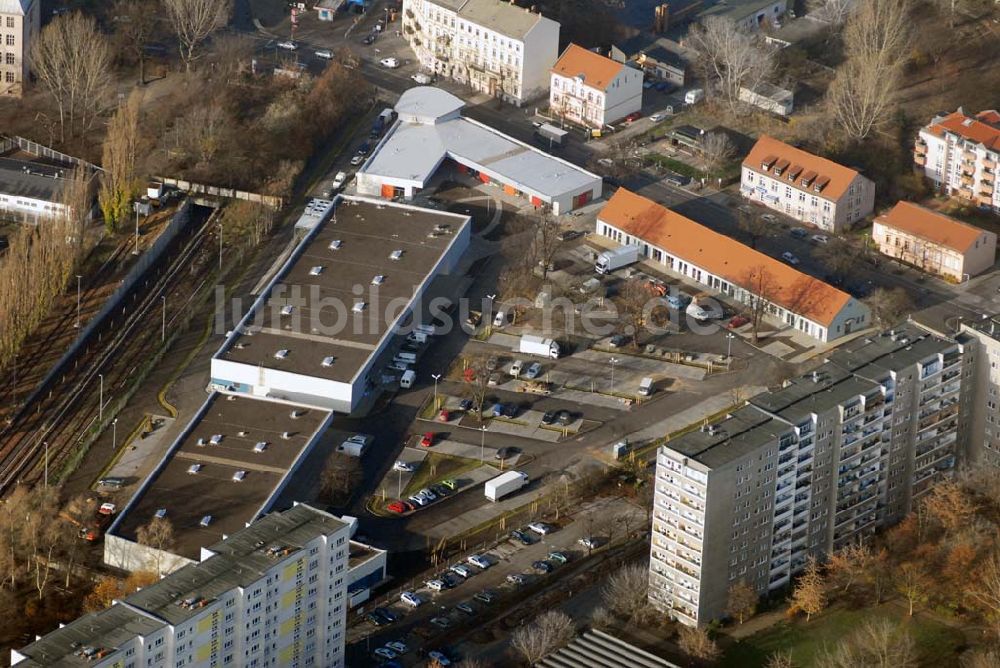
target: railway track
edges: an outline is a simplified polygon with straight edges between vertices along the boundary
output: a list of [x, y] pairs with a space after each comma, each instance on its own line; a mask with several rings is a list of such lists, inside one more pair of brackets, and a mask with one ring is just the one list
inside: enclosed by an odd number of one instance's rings
[[91, 431], [103, 427], [98, 416], [115, 403], [134, 376], [159, 348], [167, 324], [164, 307], [173, 313], [170, 324], [182, 315], [184, 308], [204, 285], [213, 266], [209, 241], [213, 238], [214, 215], [197, 207], [192, 214], [199, 217], [190, 224], [193, 231], [181, 236], [164, 269], [135, 288], [123, 307], [94, 334], [91, 343], [72, 368], [53, 384], [48, 393], [38, 397], [33, 406], [25, 406], [18, 419], [6, 431], [5, 438], [0, 444], [0, 495], [4, 495], [20, 483], [33, 483], [40, 480], [47, 468], [50, 474], [64, 466]]

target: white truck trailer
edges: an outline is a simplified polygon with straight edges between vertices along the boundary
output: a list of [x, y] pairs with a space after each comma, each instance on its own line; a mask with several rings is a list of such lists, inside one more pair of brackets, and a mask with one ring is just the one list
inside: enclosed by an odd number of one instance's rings
[[598, 255], [595, 265], [595, 271], [601, 274], [606, 274], [639, 261], [642, 253], [642, 246], [634, 245], [626, 245], [613, 250], [605, 251]]
[[552, 339], [531, 335], [522, 335], [519, 348], [519, 353], [540, 356], [553, 359], [557, 359], [560, 354], [559, 344]]
[[485, 482], [485, 495], [488, 500], [495, 502], [507, 495], [520, 489], [527, 485], [529, 481], [527, 474], [517, 471], [510, 471]]

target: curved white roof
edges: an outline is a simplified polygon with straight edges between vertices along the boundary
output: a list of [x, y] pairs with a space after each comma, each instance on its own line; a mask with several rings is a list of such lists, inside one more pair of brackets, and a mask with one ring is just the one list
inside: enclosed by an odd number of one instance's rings
[[461, 99], [439, 88], [428, 86], [418, 86], [406, 90], [400, 97], [396, 105], [395, 109], [401, 120], [409, 123], [432, 124], [458, 116], [461, 109], [465, 104]]

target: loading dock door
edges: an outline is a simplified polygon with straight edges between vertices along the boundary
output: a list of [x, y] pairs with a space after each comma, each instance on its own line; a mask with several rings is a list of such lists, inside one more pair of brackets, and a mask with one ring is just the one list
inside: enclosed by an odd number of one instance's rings
[[479, 179], [482, 183], [487, 184], [490, 182], [490, 178], [487, 174], [483, 173], [479, 173], [479, 176], [478, 174]]
[[573, 197], [573, 203], [572, 205], [574, 209], [583, 206], [588, 203], [591, 199], [592, 191], [587, 191], [577, 195]]
[[535, 196], [531, 196], [531, 204], [536, 208], [540, 208], [545, 205], [541, 198]]
[[395, 194], [395, 187], [390, 184], [382, 184], [381, 189], [381, 197], [388, 199], [392, 199]]
[[517, 189], [512, 186], [508, 185], [504, 185], [503, 190], [506, 194], [516, 196], [518, 193]]

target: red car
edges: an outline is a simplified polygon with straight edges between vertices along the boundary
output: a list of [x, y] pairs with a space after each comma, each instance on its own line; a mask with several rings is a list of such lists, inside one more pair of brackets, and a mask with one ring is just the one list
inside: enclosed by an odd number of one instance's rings
[[450, 421], [450, 411], [446, 409], [442, 409], [439, 413], [437, 420], [441, 422], [446, 422]]
[[633, 122], [638, 119], [642, 116], [641, 112], [637, 111], [633, 112], [625, 117], [625, 123], [629, 123]]
[[403, 502], [399, 501], [393, 501], [386, 506], [386, 509], [392, 512], [402, 514], [400, 513], [406, 512], [406, 508]]
[[747, 316], [743, 315], [736, 315], [728, 322], [728, 327], [734, 329], [742, 326], [750, 322], [750, 320]]
[[420, 441], [420, 446], [427, 448], [432, 447], [435, 435], [434, 432], [426, 432], [423, 436]]

